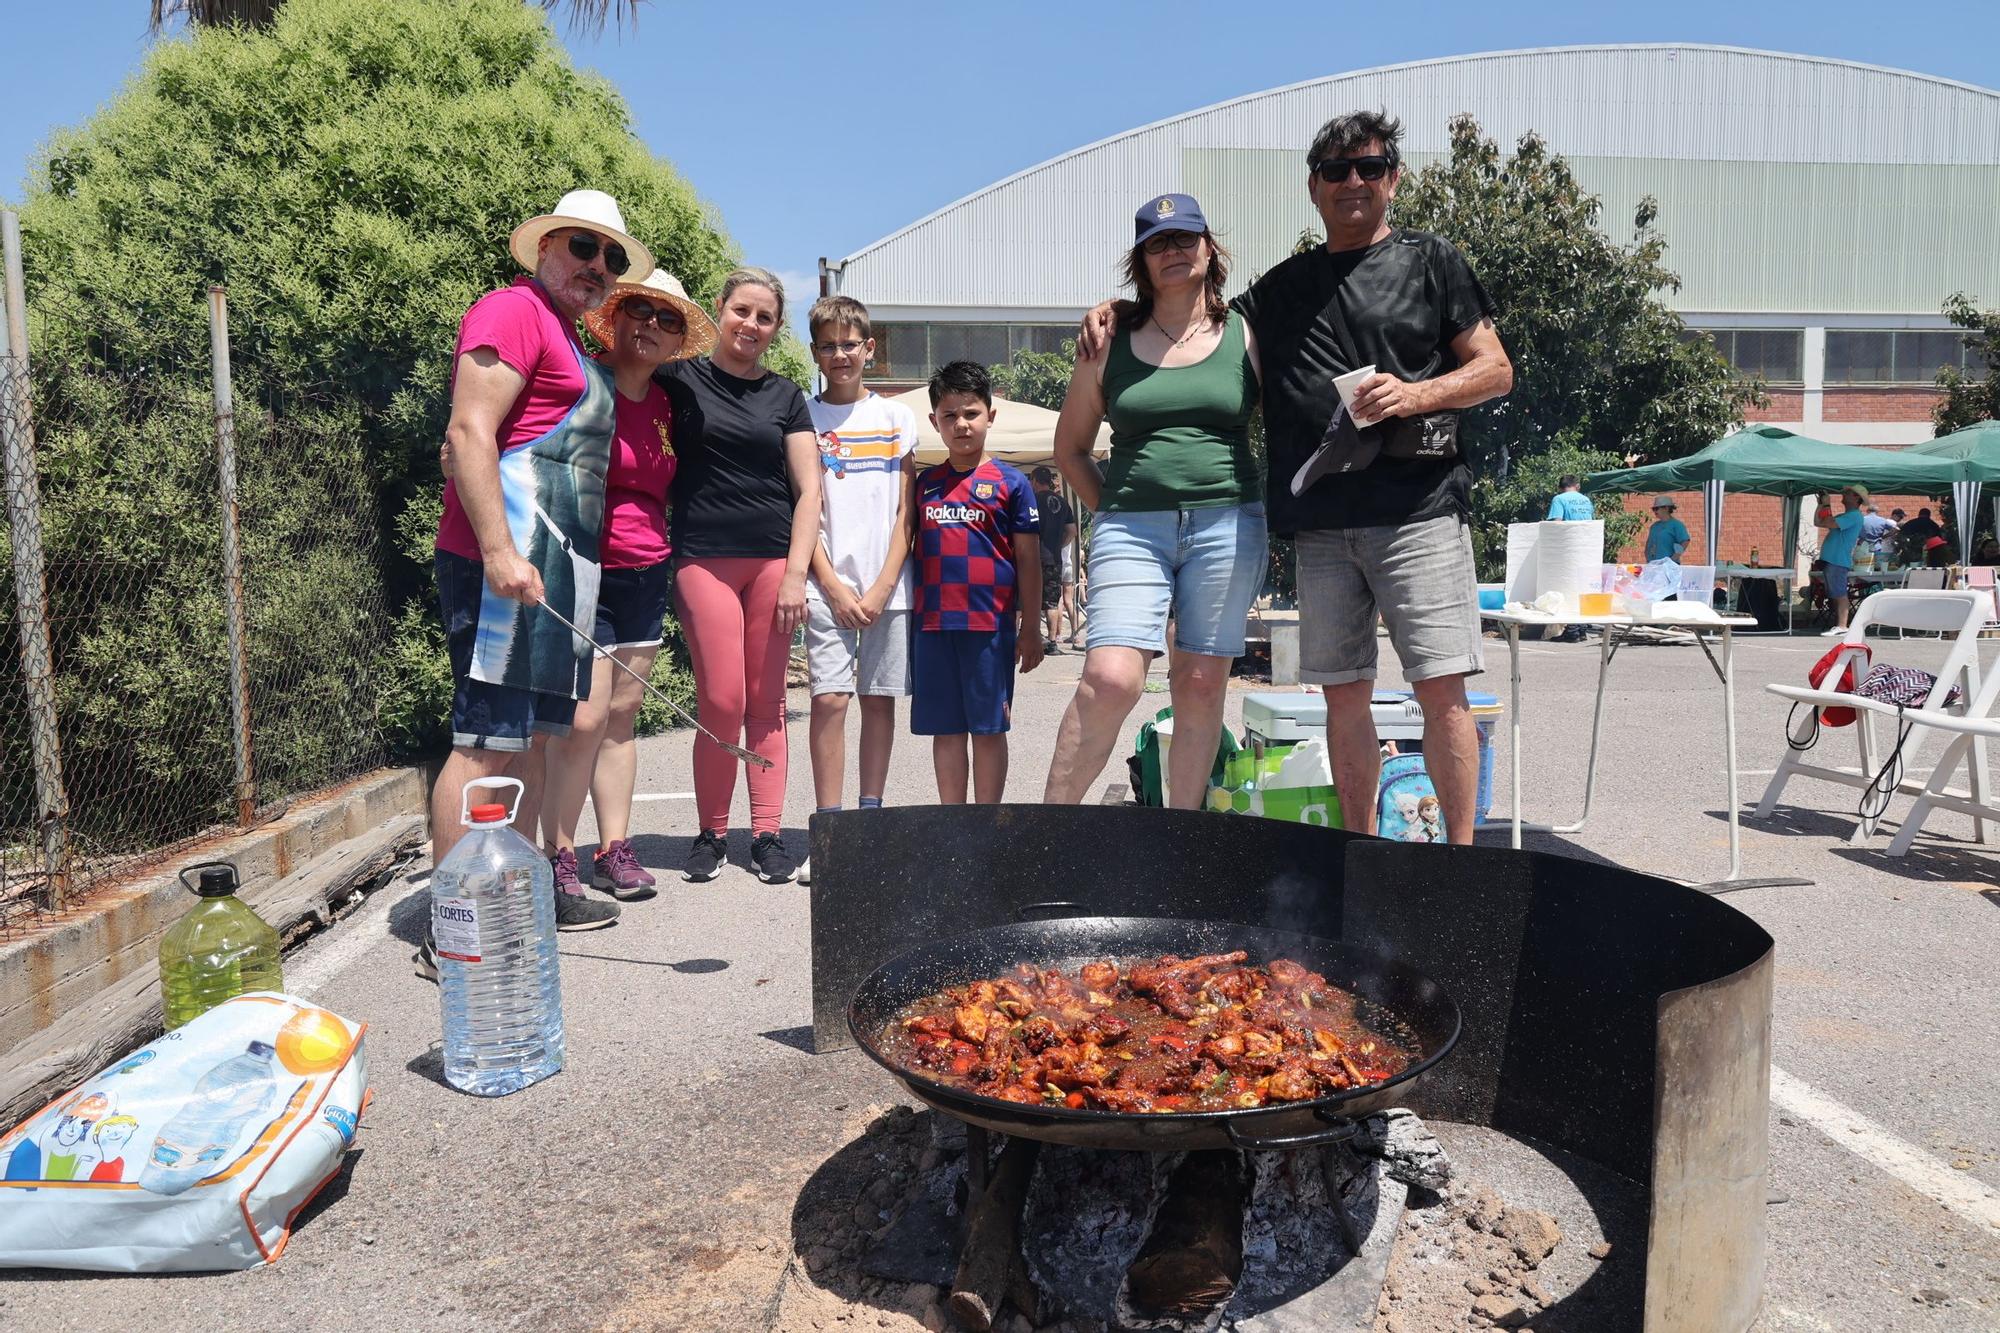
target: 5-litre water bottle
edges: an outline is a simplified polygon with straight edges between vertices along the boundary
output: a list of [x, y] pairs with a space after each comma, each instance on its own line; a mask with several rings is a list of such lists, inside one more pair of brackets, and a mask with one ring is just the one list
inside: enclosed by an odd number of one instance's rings
[[231, 1150], [253, 1119], [261, 1127], [271, 1111], [276, 1092], [272, 1062], [274, 1047], [261, 1041], [251, 1041], [245, 1052], [220, 1062], [200, 1078], [191, 1094], [157, 1135], [137, 1182], [145, 1190], [162, 1195], [178, 1195], [203, 1179], [224, 1170], [233, 1159]]
[[[283, 991], [280, 941], [277, 932], [236, 896], [238, 884], [235, 867], [226, 863], [209, 863], [182, 870], [180, 881], [203, 899], [162, 936], [160, 950], [163, 1025], [170, 1031], [222, 1002], [253, 991]], [[198, 882], [189, 885], [187, 875], [199, 870]]]
[[[564, 1032], [559, 985], [552, 868], [536, 847], [511, 828], [512, 814], [502, 803], [462, 807], [461, 822], [471, 828], [432, 873], [432, 926], [440, 973], [445, 1079], [454, 1087], [475, 1095], [501, 1096], [518, 1090], [560, 1071], [564, 1060]], [[517, 807], [522, 784], [516, 779], [482, 779], [466, 784], [465, 804], [474, 787], [514, 787]]]

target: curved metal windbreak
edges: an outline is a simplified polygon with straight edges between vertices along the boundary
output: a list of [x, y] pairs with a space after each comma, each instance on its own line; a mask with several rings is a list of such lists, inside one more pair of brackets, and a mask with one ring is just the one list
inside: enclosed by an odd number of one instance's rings
[[1394, 958], [1432, 978], [1458, 1003], [1464, 1025], [1455, 1051], [1427, 1074], [1410, 1103], [1423, 1116], [1485, 1125], [1575, 1153], [1642, 1184], [1649, 1194], [1644, 1333], [1738, 1333], [1756, 1317], [1764, 1271], [1772, 939], [1748, 917], [1700, 891], [1618, 867], [1510, 849], [1414, 846], [1254, 818], [1122, 807], [968, 806], [861, 811], [813, 817], [813, 962], [816, 1050], [847, 1047], [846, 1005], [866, 974], [922, 942], [1010, 922], [1020, 907], [1061, 897], [1095, 914], [1231, 920], [1318, 936]]

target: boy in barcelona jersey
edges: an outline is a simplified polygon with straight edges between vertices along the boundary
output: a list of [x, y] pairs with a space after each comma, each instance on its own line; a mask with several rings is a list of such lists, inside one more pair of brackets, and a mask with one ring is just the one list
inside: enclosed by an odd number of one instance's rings
[[930, 736], [941, 803], [966, 803], [999, 803], [1005, 787], [1014, 672], [1032, 670], [1043, 658], [1042, 640], [1034, 622], [1040, 607], [1039, 517], [1030, 482], [1017, 468], [986, 456], [985, 441], [994, 419], [991, 384], [983, 367], [959, 360], [940, 369], [930, 380], [931, 420], [947, 446], [948, 460], [919, 474], [916, 483], [917, 608], [912, 653], [912, 732]]

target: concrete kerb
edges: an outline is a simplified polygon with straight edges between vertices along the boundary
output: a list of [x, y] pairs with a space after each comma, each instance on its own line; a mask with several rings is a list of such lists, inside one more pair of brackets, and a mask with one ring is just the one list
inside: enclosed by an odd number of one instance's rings
[[420, 814], [427, 808], [428, 776], [422, 768], [383, 769], [323, 796], [309, 798], [270, 823], [245, 833], [208, 839], [140, 877], [95, 894], [83, 907], [56, 919], [23, 939], [0, 944], [0, 1051], [10, 1050], [135, 971], [157, 967], [158, 938], [192, 903], [177, 874], [188, 865], [219, 860], [233, 862], [246, 885], [278, 880], [340, 843], [402, 814]]

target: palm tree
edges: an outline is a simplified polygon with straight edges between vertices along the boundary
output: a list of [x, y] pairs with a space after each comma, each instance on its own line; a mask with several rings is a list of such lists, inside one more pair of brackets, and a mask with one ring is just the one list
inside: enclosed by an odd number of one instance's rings
[[[171, 20], [184, 17], [192, 24], [215, 26], [234, 24], [256, 27], [267, 26], [284, 0], [150, 0], [150, 26], [156, 33]], [[636, 27], [639, 9], [644, 0], [539, 0], [545, 9], [565, 9], [573, 27], [588, 31], [599, 31], [609, 22]]]

